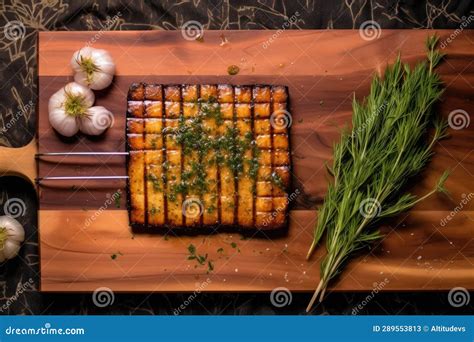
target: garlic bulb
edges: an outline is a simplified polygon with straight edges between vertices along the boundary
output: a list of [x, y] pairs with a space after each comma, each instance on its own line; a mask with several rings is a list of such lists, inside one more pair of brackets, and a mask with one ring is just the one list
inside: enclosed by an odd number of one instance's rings
[[78, 83], [96, 90], [100, 90], [106, 88], [111, 84], [115, 71], [115, 64], [110, 54], [106, 50], [91, 48], [93, 47], [84, 47], [74, 53], [71, 62], [72, 69], [75, 71], [74, 80]]
[[86, 134], [93, 135], [98, 135], [102, 134], [105, 130], [113, 125], [114, 121], [114, 117], [112, 113], [105, 108], [101, 106], [95, 106], [88, 109], [86, 115], [80, 121], [80, 131]]
[[75, 82], [71, 82], [51, 96], [48, 107], [49, 113], [49, 120], [54, 129], [64, 136], [70, 137], [76, 134], [79, 130], [80, 122], [87, 114], [88, 109], [94, 104], [95, 96], [91, 90]]
[[23, 228], [21, 224], [15, 219], [9, 216], [0, 216], [0, 262], [10, 259], [16, 256], [20, 248], [20, 244], [24, 241], [25, 233]]

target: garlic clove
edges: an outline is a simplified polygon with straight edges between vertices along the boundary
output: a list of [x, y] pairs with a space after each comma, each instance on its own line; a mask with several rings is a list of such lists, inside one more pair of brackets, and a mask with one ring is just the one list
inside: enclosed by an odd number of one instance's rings
[[0, 262], [2, 262], [6, 259], [10, 259], [16, 256], [21, 246], [20, 244], [24, 239], [24, 230], [21, 224], [15, 219], [9, 216], [0, 216]]
[[93, 105], [95, 98], [94, 93], [88, 88], [72, 81], [52, 95], [48, 103], [49, 117], [49, 121], [54, 129], [63, 136], [70, 137], [76, 134], [79, 130], [79, 122], [80, 118], [87, 115], [87, 110]]
[[11, 240], [6, 240], [3, 247], [3, 254], [6, 259], [11, 259], [17, 255], [20, 249], [20, 245], [19, 242]]
[[95, 106], [88, 109], [87, 115], [80, 119], [80, 128], [81, 132], [91, 135], [98, 135], [102, 134], [105, 130], [113, 125], [114, 121], [114, 117], [112, 113], [102, 106]]

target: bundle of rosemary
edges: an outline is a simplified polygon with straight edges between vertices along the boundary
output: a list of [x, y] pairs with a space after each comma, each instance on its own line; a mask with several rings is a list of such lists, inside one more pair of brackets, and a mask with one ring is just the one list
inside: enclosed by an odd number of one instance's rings
[[[321, 263], [320, 282], [307, 308], [308, 312], [317, 299], [322, 300], [329, 282], [340, 271], [345, 260], [354, 252], [383, 237], [376, 226], [382, 219], [401, 213], [436, 192], [445, 192], [444, 183], [448, 176], [448, 171], [443, 174], [433, 190], [419, 198], [406, 191], [407, 182], [424, 168], [432, 155], [433, 145], [446, 135], [447, 123], [433, 112], [433, 105], [440, 97], [443, 91], [439, 77], [433, 70], [444, 56], [436, 49], [438, 38], [434, 36], [427, 38], [427, 61], [420, 63], [413, 68], [401, 62], [399, 56], [393, 65], [387, 67], [383, 77], [374, 76], [370, 93], [363, 103], [353, 101], [352, 133], [344, 129], [340, 142], [334, 145], [333, 165], [327, 169], [333, 178], [318, 215], [318, 221], [315, 227], [313, 242], [308, 253], [309, 258], [325, 232], [327, 253]], [[429, 134], [433, 126], [433, 134]]]

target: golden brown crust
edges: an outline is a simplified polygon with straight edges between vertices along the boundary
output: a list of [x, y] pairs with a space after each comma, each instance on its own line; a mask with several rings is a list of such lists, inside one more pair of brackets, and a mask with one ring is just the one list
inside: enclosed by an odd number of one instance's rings
[[258, 85], [253, 88], [253, 99], [255, 103], [270, 103], [271, 101], [271, 91], [269, 86], [258, 86]]
[[144, 130], [144, 121], [141, 119], [131, 118], [127, 118], [127, 131], [128, 133], [143, 134]]
[[181, 100], [181, 94], [180, 87], [176, 85], [169, 85], [164, 87], [164, 92], [165, 100], [167, 101], [176, 102], [180, 102]]
[[183, 102], [196, 102], [198, 99], [198, 86], [196, 85], [183, 85], [182, 88], [182, 96]]
[[158, 101], [162, 101], [162, 86], [159, 84], [147, 84], [145, 87], [145, 99], [148, 100]]
[[128, 98], [129, 100], [142, 101], [145, 99], [145, 87], [143, 83], [134, 83], [129, 87]]
[[238, 103], [250, 103], [252, 99], [252, 91], [250, 86], [235, 86], [234, 90], [235, 96], [235, 102]]
[[128, 101], [128, 105], [127, 112], [130, 117], [139, 118], [145, 117], [144, 116], [145, 112], [144, 107], [145, 109], [144, 103], [141, 101]]
[[145, 108], [145, 117], [150, 118], [160, 118], [162, 117], [163, 107], [163, 102], [159, 101], [146, 101], [144, 102]]

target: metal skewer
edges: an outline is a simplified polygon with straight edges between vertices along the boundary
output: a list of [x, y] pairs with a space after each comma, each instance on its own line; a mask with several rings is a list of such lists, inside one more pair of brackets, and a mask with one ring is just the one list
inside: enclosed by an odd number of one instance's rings
[[129, 152], [48, 152], [46, 153], [38, 153], [37, 152], [36, 157], [49, 156], [92, 156], [96, 155], [101, 156], [112, 156], [116, 155], [120, 156], [125, 155], [129, 155]]
[[[47, 156], [124, 156], [129, 155], [129, 152], [46, 152], [44, 153], [36, 153], [36, 158]], [[119, 180], [128, 179], [128, 176], [47, 176], [35, 178], [37, 184], [44, 180], [115, 180]]]
[[38, 176], [37, 181], [46, 180], [99, 180], [118, 179], [127, 179], [130, 177], [126, 176], [46, 176], [44, 177], [39, 177]]

